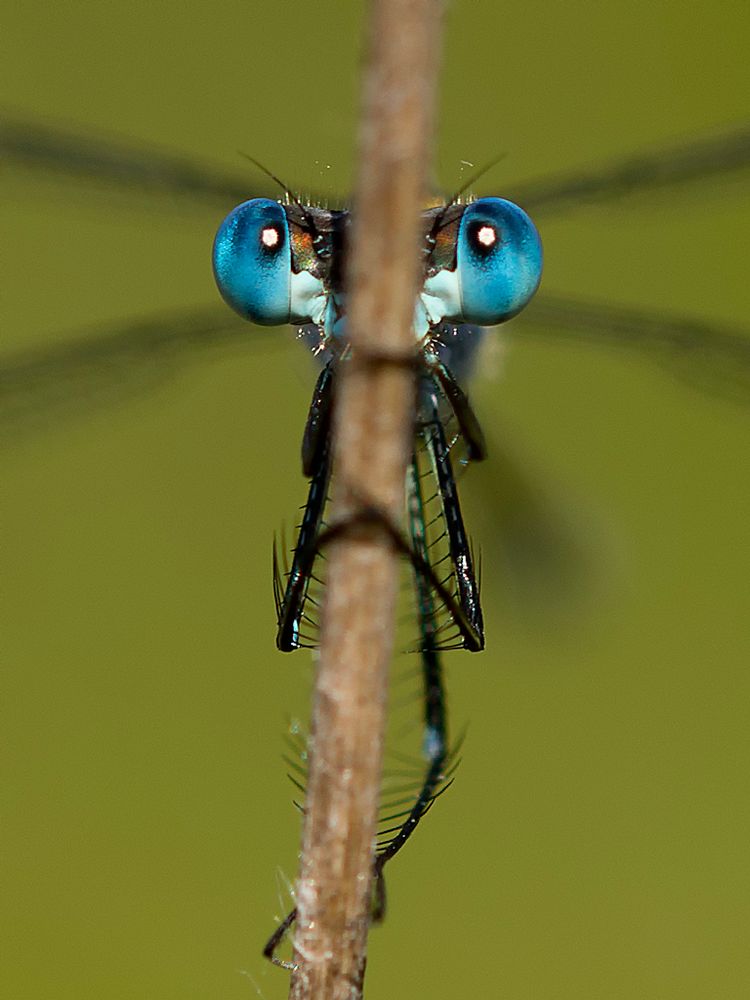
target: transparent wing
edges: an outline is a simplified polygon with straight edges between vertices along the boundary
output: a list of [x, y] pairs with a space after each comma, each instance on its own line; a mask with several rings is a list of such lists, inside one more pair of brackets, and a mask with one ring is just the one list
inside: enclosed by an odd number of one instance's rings
[[118, 137], [96, 135], [67, 127], [30, 120], [0, 112], [0, 163], [28, 171], [37, 170], [58, 176], [66, 176], [92, 183], [129, 190], [144, 191], [181, 196], [204, 206], [206, 202], [221, 203], [229, 207], [252, 197], [278, 195], [270, 181], [258, 185], [251, 169], [230, 174], [182, 156], [134, 144]]
[[649, 151], [596, 168], [567, 172], [534, 181], [508, 185], [507, 195], [536, 218], [576, 208], [580, 204], [617, 199], [635, 193], [706, 179], [747, 169], [750, 164], [750, 123], [741, 123], [717, 135], [693, 138], [671, 146]]
[[750, 331], [723, 326], [694, 318], [575, 298], [540, 294], [520, 319], [525, 336], [567, 337], [581, 342], [600, 343], [633, 350], [664, 367], [668, 372], [704, 392], [748, 404], [750, 400]]
[[62, 338], [60, 344], [12, 354], [0, 360], [0, 438], [16, 437], [26, 432], [43, 429], [62, 418], [84, 415], [95, 408], [111, 406], [151, 391], [189, 365], [247, 340], [248, 326], [222, 305], [130, 320], [119, 327], [93, 328]]

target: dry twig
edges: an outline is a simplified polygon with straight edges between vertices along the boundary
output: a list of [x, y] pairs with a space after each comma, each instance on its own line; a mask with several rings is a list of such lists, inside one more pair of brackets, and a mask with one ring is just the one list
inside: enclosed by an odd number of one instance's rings
[[[370, 16], [359, 169], [348, 280], [348, 321], [355, 355], [343, 367], [336, 403], [334, 523], [353, 515], [364, 498], [400, 524], [404, 506], [405, 470], [413, 436], [414, 376], [408, 365], [378, 364], [372, 356], [383, 352], [403, 358], [413, 358], [412, 320], [419, 273], [419, 212], [424, 201], [438, 59], [442, 0], [373, 0]], [[386, 533], [371, 529], [347, 533], [328, 548], [326, 600], [323, 608], [320, 660], [315, 683], [310, 766], [300, 875], [297, 890], [297, 918], [290, 997], [296, 1000], [356, 1000], [362, 993], [370, 908], [373, 855], [385, 720], [388, 665], [392, 652], [398, 561]]]

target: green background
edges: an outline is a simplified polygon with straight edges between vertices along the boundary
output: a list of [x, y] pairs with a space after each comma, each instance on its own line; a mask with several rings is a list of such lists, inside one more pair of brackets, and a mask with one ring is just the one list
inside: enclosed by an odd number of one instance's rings
[[[367, 987], [369, 997], [648, 998], [744, 998], [750, 994], [750, 916], [747, 567], [750, 544], [747, 407], [698, 392], [635, 355], [537, 337], [519, 322], [507, 352], [495, 346], [472, 391], [489, 438], [515, 456], [558, 544], [534, 571], [518, 574], [502, 539], [503, 467], [471, 471], [465, 479], [467, 518], [482, 553], [488, 651], [449, 659], [452, 719], [470, 727], [458, 779], [390, 871], [390, 916], [372, 935]], [[270, 540], [305, 497], [297, 450], [313, 377], [310, 363], [288, 334], [248, 329], [246, 344], [196, 357], [146, 390], [35, 429], [18, 426], [5, 442], [2, 745], [2, 988], [8, 998], [237, 998], [285, 996], [287, 976], [262, 961], [259, 948], [288, 904], [300, 829], [280, 758], [285, 719], [306, 713], [311, 659], [275, 652]], [[237, 149], [256, 155], [297, 189], [343, 195], [351, 188], [363, 7], [353, 2], [31, 3], [4, 17], [0, 56], [3, 103], [19, 112], [109, 130], [247, 173], [249, 191], [259, 180]], [[461, 182], [463, 160], [479, 163], [506, 152], [480, 189], [503, 194], [511, 180], [613, 158], [747, 115], [750, 86], [747, 3], [684, 0], [499, 4], [494, 0], [464, 0], [449, 6], [435, 176], [446, 190]], [[82, 328], [216, 300], [209, 265], [210, 242], [223, 210], [2, 171], [2, 351], [65, 340]], [[545, 288], [743, 325], [748, 318], [748, 184], [725, 180], [568, 213], [541, 226], [547, 254]]]

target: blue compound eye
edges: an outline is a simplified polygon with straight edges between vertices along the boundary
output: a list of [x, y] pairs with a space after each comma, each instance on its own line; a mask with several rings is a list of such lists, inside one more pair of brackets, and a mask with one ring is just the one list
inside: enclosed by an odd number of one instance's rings
[[222, 223], [215, 238], [213, 249], [213, 267], [215, 279], [221, 295], [230, 307], [242, 316], [257, 324], [266, 325], [279, 325], [290, 321], [291, 283], [291, 255], [289, 229], [286, 214], [282, 206], [269, 199], [253, 199], [242, 204], [233, 210]]
[[466, 207], [461, 220], [457, 243], [457, 267], [462, 318], [467, 322], [485, 326], [497, 324], [515, 315], [529, 302], [540, 282], [542, 267], [542, 247], [536, 228], [526, 213], [511, 202], [499, 198], [490, 197], [480, 199]]

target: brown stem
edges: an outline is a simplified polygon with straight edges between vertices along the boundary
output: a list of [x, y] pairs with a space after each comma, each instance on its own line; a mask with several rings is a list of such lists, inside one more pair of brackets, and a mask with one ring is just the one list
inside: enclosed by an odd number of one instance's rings
[[[405, 470], [414, 432], [414, 368], [372, 361], [373, 354], [413, 357], [412, 319], [420, 272], [419, 212], [424, 202], [431, 137], [442, 6], [441, 0], [373, 0], [370, 8], [359, 169], [348, 276], [348, 322], [354, 355], [343, 367], [337, 396], [334, 443], [336, 482], [332, 522], [351, 517], [363, 501], [376, 506], [399, 524], [403, 515]], [[371, 527], [345, 533], [327, 549], [327, 586], [322, 618], [321, 648], [314, 693], [310, 764], [299, 881], [290, 997], [296, 1000], [357, 1000], [362, 994], [371, 899], [373, 856], [385, 724], [388, 667], [392, 651], [398, 560], [386, 533]]]

